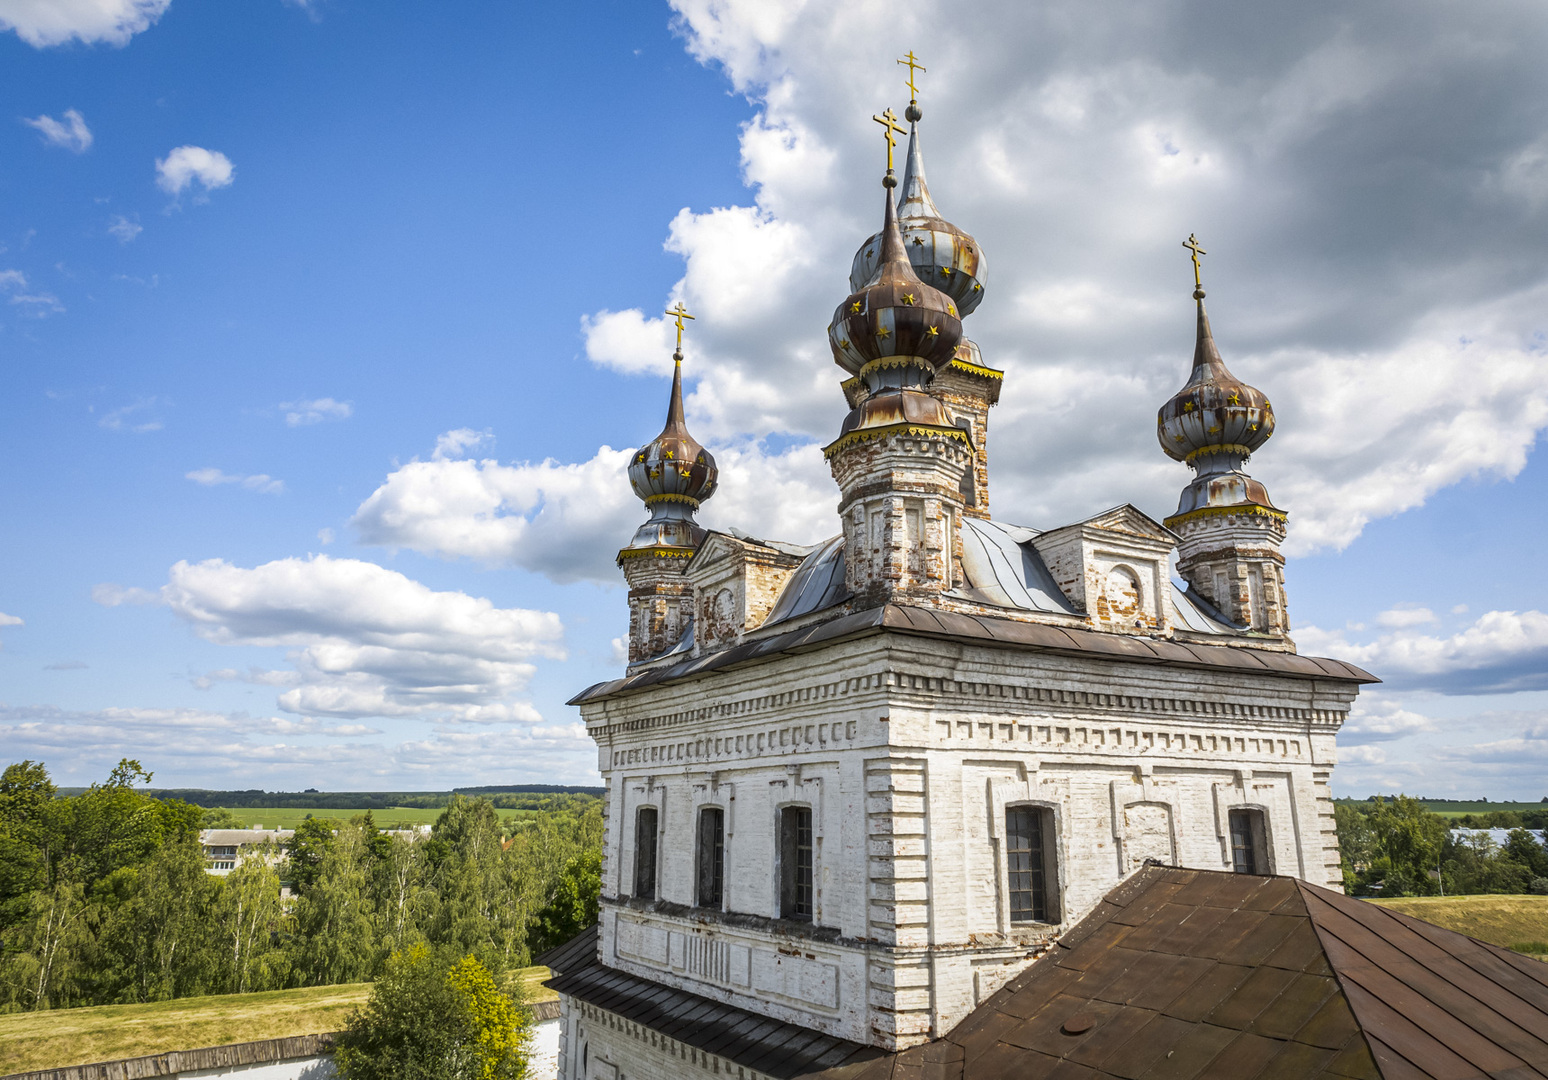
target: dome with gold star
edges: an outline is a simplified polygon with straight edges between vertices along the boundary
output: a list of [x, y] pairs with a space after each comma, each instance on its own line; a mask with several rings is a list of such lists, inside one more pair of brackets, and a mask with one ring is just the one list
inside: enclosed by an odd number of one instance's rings
[[1205, 455], [1223, 455], [1243, 459], [1261, 447], [1273, 433], [1275, 421], [1271, 405], [1264, 393], [1238, 379], [1226, 368], [1215, 343], [1203, 301], [1204, 291], [1200, 287], [1194, 292], [1198, 303], [1198, 325], [1196, 350], [1189, 382], [1160, 408], [1158, 416], [1158, 438], [1165, 453], [1177, 461], [1192, 462]]
[[678, 503], [694, 508], [714, 494], [718, 478], [718, 470], [713, 457], [687, 430], [682, 403], [681, 350], [674, 354], [675, 365], [667, 421], [660, 435], [634, 453], [627, 469], [633, 491], [649, 508], [664, 503]]
[[891, 188], [897, 183], [890, 169], [883, 184], [887, 187], [883, 227], [877, 247], [880, 258], [870, 277], [837, 307], [828, 333], [836, 363], [855, 376], [882, 368], [917, 371], [918, 375], [903, 382], [923, 383], [951, 361], [963, 334], [956, 301], [920, 279], [905, 251]]
[[[944, 218], [934, 202], [925, 176], [918, 127], [922, 113], [917, 102], [911, 102], [904, 114], [910, 121], [908, 154], [897, 207], [903, 242], [910, 262], [917, 276], [952, 299], [961, 317], [970, 314], [982, 300], [985, 265], [984, 255], [973, 237]], [[875, 273], [882, 258], [882, 232], [871, 237], [857, 250], [850, 277], [850, 289], [858, 291]]]

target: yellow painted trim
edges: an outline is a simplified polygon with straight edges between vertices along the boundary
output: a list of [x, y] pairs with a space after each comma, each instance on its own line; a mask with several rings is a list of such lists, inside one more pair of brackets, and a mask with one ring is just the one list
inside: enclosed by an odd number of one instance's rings
[[1216, 444], [1211, 446], [1201, 447], [1194, 450], [1181, 459], [1185, 462], [1191, 462], [1196, 458], [1204, 455], [1218, 453], [1237, 453], [1249, 458], [1253, 452], [1252, 448], [1239, 444]]
[[1199, 508], [1186, 513], [1169, 517], [1162, 522], [1168, 528], [1191, 521], [1213, 516], [1232, 515], [1264, 516], [1285, 523], [1288, 517], [1287, 512], [1254, 504], [1239, 504], [1230, 506], [1212, 506]]
[[917, 367], [933, 375], [935, 368], [926, 359], [916, 356], [897, 355], [884, 357], [869, 361], [861, 368], [858, 377], [862, 378], [873, 371], [889, 368]]
[[673, 493], [663, 493], [650, 496], [644, 500], [644, 504], [647, 508], [658, 503], [682, 502], [687, 504], [693, 509], [698, 509], [699, 501], [689, 496]]
[[895, 434], [904, 434], [920, 436], [936, 436], [960, 441], [971, 450], [972, 445], [966, 433], [961, 428], [899, 423], [875, 428], [863, 428], [847, 433], [823, 449], [825, 459], [829, 459], [845, 448], [865, 442]]
[[627, 548], [619, 551], [616, 559], [620, 564], [626, 560], [649, 557], [668, 558], [691, 558], [695, 553], [697, 549], [676, 547], [657, 547], [638, 549]]
[[1003, 381], [1004, 373], [1001, 371], [974, 364], [954, 358], [949, 366], [966, 373], [990, 380]]

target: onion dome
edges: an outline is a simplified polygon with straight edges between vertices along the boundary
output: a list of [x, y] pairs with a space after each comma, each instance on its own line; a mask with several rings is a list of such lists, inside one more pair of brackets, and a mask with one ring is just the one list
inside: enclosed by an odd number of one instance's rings
[[928, 383], [936, 371], [950, 363], [963, 334], [956, 301], [919, 279], [905, 250], [891, 191], [897, 183], [890, 169], [883, 182], [886, 192], [883, 227], [877, 247], [881, 257], [872, 274], [837, 308], [828, 333], [836, 363], [850, 373], [867, 379], [871, 373], [889, 369], [897, 374], [883, 381], [896, 386]]
[[[975, 239], [942, 217], [928, 189], [917, 127], [922, 114], [916, 102], [911, 102], [904, 115], [910, 122], [908, 154], [897, 209], [907, 256], [918, 278], [951, 297], [962, 317], [971, 313], [982, 300], [985, 260]], [[857, 291], [873, 277], [883, 256], [882, 250], [883, 232], [867, 239], [855, 255], [850, 278], [851, 289]]]
[[651, 511], [651, 518], [643, 525], [625, 550], [664, 547], [694, 548], [703, 540], [704, 530], [693, 521], [693, 513], [701, 502], [715, 494], [719, 472], [712, 455], [690, 435], [686, 427], [682, 401], [681, 349], [674, 353], [675, 366], [666, 425], [659, 436], [633, 453], [627, 470], [632, 489]]
[[1177, 512], [1178, 516], [1206, 508], [1253, 504], [1274, 510], [1264, 486], [1241, 470], [1245, 460], [1271, 437], [1275, 423], [1271, 404], [1262, 392], [1238, 379], [1228, 371], [1216, 346], [1204, 304], [1204, 290], [1197, 286], [1193, 294], [1198, 306], [1197, 342], [1191, 375], [1187, 384], [1159, 409], [1157, 431], [1162, 448], [1169, 457], [1189, 464], [1198, 475], [1184, 492]]

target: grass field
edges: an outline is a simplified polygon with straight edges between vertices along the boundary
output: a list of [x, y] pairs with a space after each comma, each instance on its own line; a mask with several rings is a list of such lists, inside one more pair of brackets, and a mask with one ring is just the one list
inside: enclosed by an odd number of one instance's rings
[[[307, 817], [340, 819], [345, 821], [365, 813], [361, 810], [286, 808], [245, 808], [232, 808], [228, 810], [245, 828], [259, 823], [269, 829], [293, 829]], [[432, 825], [445, 810], [434, 808], [396, 807], [371, 811], [373, 820], [379, 829], [409, 828], [420, 825]], [[497, 809], [496, 813], [503, 823], [532, 818], [538, 811], [517, 809]]]
[[1491, 943], [1543, 958], [1548, 952], [1548, 897], [1513, 895], [1481, 895], [1475, 896], [1380, 899], [1372, 901], [1388, 908]]
[[[0, 1015], [0, 1075], [233, 1043], [341, 1030], [350, 1011], [365, 1001], [371, 988], [368, 983], [244, 994], [200, 997], [140, 1005], [105, 1006]], [[536, 984], [550, 975], [547, 968], [529, 968], [519, 974], [531, 1002], [555, 998], [556, 994]]]

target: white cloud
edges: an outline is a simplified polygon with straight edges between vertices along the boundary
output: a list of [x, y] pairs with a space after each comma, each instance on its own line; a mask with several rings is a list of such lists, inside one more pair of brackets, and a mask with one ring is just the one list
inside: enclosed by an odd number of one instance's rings
[[17, 626], [24, 625], [24, 621], [19, 617], [0, 612], [0, 626]]
[[234, 169], [230, 160], [222, 153], [191, 145], [184, 145], [171, 150], [166, 157], [156, 161], [157, 185], [170, 195], [177, 196], [196, 184], [206, 192], [228, 186], [234, 181]]
[[431, 460], [437, 461], [454, 460], [467, 456], [470, 451], [493, 442], [493, 434], [490, 430], [478, 431], [468, 428], [459, 428], [438, 436]]
[[132, 241], [143, 231], [143, 227], [138, 222], [132, 221], [123, 215], [116, 215], [107, 228], [108, 233], [118, 239], [121, 244], [126, 244]]
[[597, 784], [594, 746], [580, 723], [519, 724], [501, 728], [455, 726], [421, 737], [372, 738], [378, 729], [364, 724], [309, 717], [252, 716], [245, 713], [195, 709], [130, 707], [79, 711], [44, 705], [0, 705], [0, 742], [13, 757], [44, 761], [57, 783], [82, 785], [101, 780], [121, 757], [136, 757], [155, 773], [158, 785], [176, 786], [353, 789], [441, 789], [461, 784], [528, 782]]
[[1341, 746], [1393, 741], [1438, 730], [1435, 720], [1403, 707], [1399, 702], [1367, 692], [1357, 699], [1349, 718], [1337, 737]]
[[63, 313], [66, 309], [55, 295], [50, 293], [30, 290], [27, 277], [23, 272], [12, 269], [0, 271], [0, 293], [7, 294], [9, 303], [22, 308], [24, 314], [41, 318], [51, 314]]
[[[1048, 527], [1126, 499], [1165, 515], [1192, 474], [1163, 457], [1153, 438], [1155, 409], [1184, 382], [1193, 347], [1191, 279], [1179, 241], [1196, 230], [1214, 252], [1206, 267], [1216, 336], [1232, 369], [1270, 394], [1281, 424], [1251, 467], [1291, 515], [1290, 553], [1347, 546], [1369, 521], [1404, 511], [1462, 479], [1514, 477], [1548, 418], [1547, 235], [1534, 223], [1539, 204], [1455, 180], [1511, 166], [1516, 192], [1540, 187], [1543, 138], [1530, 108], [1548, 82], [1516, 47], [1513, 16], [1426, 2], [1396, 37], [1385, 15], [1298, 11], [1297, 34], [1234, 35], [1186, 3], [1132, 20], [1109, 14], [1094, 34], [1088, 7], [1060, 0], [1036, 8], [993, 2], [968, 20], [939, 0], [901, 11], [878, 0], [821, 6], [730, 0], [679, 0], [674, 5], [690, 53], [721, 70], [758, 110], [741, 134], [742, 166], [752, 205], [681, 211], [666, 227], [666, 248], [684, 256], [684, 273], [660, 306], [681, 298], [697, 315], [687, 350], [690, 426], [715, 451], [775, 432], [826, 443], [845, 410], [823, 335], [857, 245], [879, 225], [881, 194], [869, 118], [892, 87], [886, 59], [857, 60], [850, 44], [864, 26], [887, 24], [899, 38], [929, 30], [923, 133], [933, 192], [944, 213], [983, 242], [991, 268], [984, 302], [966, 329], [1007, 377], [991, 426], [992, 503], [998, 517]], [[671, 347], [667, 320], [652, 309], [596, 312], [582, 322], [589, 359], [624, 373], [665, 371]], [[1403, 168], [1393, 169], [1393, 117], [1423, 117], [1424, 140], [1403, 139]], [[1191, 59], [1202, 46], [1231, 62], [1201, 66]], [[1454, 108], [1462, 99], [1509, 103], [1499, 108]]]
[[535, 657], [563, 658], [562, 626], [556, 614], [522, 609], [498, 609], [490, 601], [457, 592], [437, 592], [398, 573], [367, 562], [316, 555], [308, 559], [289, 558], [246, 569], [218, 560], [173, 565], [160, 598], [204, 639], [223, 645], [283, 647], [298, 683], [279, 697], [280, 707], [294, 713], [348, 718], [434, 715], [477, 720], [496, 712], [506, 719], [539, 719], [531, 707], [510, 697], [528, 685]]
[[341, 420], [350, 417], [353, 412], [352, 402], [338, 401], [330, 397], [315, 399], [305, 399], [282, 403], [277, 407], [285, 413], [285, 421], [288, 426], [295, 427], [312, 425], [328, 420]]
[[1419, 633], [1406, 626], [1366, 643], [1349, 642], [1344, 631], [1323, 631], [1312, 626], [1295, 633], [1301, 651], [1336, 656], [1367, 668], [1393, 686], [1430, 689], [1449, 694], [1506, 693], [1548, 689], [1548, 616], [1537, 610], [1521, 611], [1490, 611], [1460, 632], [1447, 636]]
[[[630, 489], [625, 470], [630, 451], [603, 446], [587, 463], [567, 464], [550, 459], [537, 463], [502, 464], [494, 460], [417, 460], [398, 467], [358, 508], [352, 520], [364, 543], [486, 563], [521, 566], [561, 582], [589, 579], [609, 583], [618, 581], [614, 557], [648, 515]], [[734, 525], [756, 535], [813, 543], [837, 531], [836, 494], [819, 450], [808, 444], [769, 455], [754, 443], [714, 448], [723, 486], [700, 512], [705, 526]]]
[[170, 5], [170, 0], [0, 0], [0, 30], [14, 30], [23, 41], [38, 49], [62, 44], [74, 39], [86, 44], [103, 43], [122, 47], [136, 34], [154, 24]]
[[1378, 625], [1391, 628], [1401, 628], [1438, 623], [1440, 621], [1430, 609], [1423, 607], [1397, 607], [1381, 613], [1376, 616], [1375, 620]]
[[335, 534], [333, 529], [329, 527], [323, 527], [317, 531], [317, 537], [320, 543], [326, 546], [332, 544], [336, 539]]
[[1338, 752], [1340, 765], [1379, 765], [1387, 762], [1387, 754], [1386, 749], [1378, 745], [1352, 745], [1348, 746], [1340, 745]]
[[137, 418], [137, 414], [157, 411], [159, 406], [165, 402], [155, 396], [145, 396], [109, 412], [99, 419], [99, 426], [107, 430], [118, 432], [145, 433], [161, 430], [164, 425], [162, 420], [158, 417]]
[[127, 604], [132, 605], [147, 605], [161, 603], [160, 595], [156, 592], [136, 587], [126, 587], [112, 583], [102, 583], [92, 587], [91, 596], [93, 601], [103, 606], [115, 607]]
[[283, 494], [285, 489], [283, 481], [274, 479], [266, 474], [259, 474], [244, 476], [227, 474], [218, 468], [206, 467], [185, 473], [185, 478], [203, 486], [217, 486], [231, 484], [239, 485], [245, 489], [262, 494]]
[[65, 111], [63, 122], [45, 114], [34, 118], [23, 118], [22, 122], [38, 130], [46, 144], [70, 150], [77, 154], [85, 152], [93, 144], [93, 136], [80, 112], [72, 108]]

